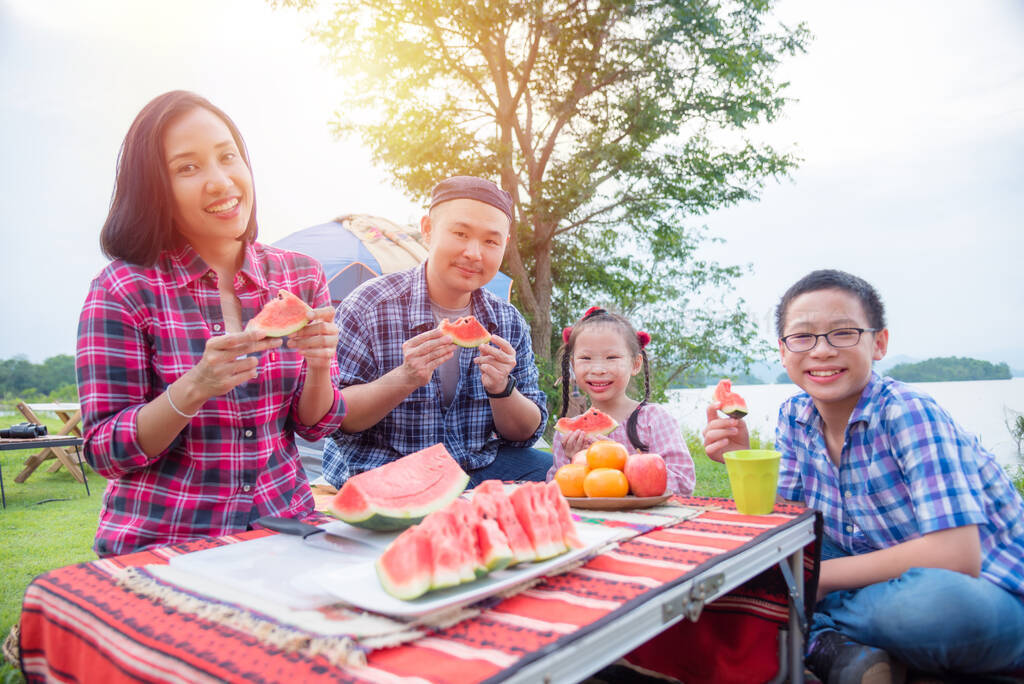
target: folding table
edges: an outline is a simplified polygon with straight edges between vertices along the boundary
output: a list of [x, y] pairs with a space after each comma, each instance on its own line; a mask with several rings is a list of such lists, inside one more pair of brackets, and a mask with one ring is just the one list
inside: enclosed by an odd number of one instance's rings
[[48, 446], [26, 459], [25, 466], [14, 480], [19, 483], [23, 482], [41, 465], [47, 460], [57, 459], [48, 472], [55, 472], [64, 464], [74, 478], [88, 487], [81, 456], [77, 446], [81, 444], [82, 433], [79, 424], [81, 420], [80, 404], [74, 403], [50, 403], [28, 404], [19, 400], [17, 407], [28, 422], [42, 424], [35, 412], [40, 411], [53, 411], [59, 417], [63, 424], [54, 437], [71, 436], [78, 438], [78, 443], [65, 446]]
[[[0, 451], [32, 449], [42, 447], [44, 451], [38, 453], [43, 453], [49, 449], [63, 454], [66, 449], [74, 448], [79, 471], [69, 467], [69, 471], [85, 484], [87, 495], [90, 495], [88, 484], [85, 474], [83, 460], [78, 450], [83, 443], [83, 437], [72, 435], [47, 436], [32, 438], [0, 438]], [[2, 470], [0, 470], [0, 499], [2, 499], [3, 507], [6, 508], [5, 493], [3, 489], [3, 483]], [[24, 479], [19, 476], [16, 481], [21, 483]], [[29, 460], [39, 455], [37, 454]]]

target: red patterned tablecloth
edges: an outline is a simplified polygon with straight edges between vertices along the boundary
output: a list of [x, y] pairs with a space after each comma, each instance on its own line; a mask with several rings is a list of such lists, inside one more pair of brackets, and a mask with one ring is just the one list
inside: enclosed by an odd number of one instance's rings
[[[123, 567], [165, 563], [174, 555], [270, 534], [261, 530], [60, 568], [39, 576], [29, 585], [24, 599], [20, 642], [22, 666], [28, 681], [111, 682], [131, 680], [174, 682], [448, 682], [461, 684], [500, 679], [647, 600], [668, 585], [680, 582], [729, 556], [762, 543], [814, 513], [799, 507], [779, 506], [771, 516], [739, 516], [729, 500], [686, 498], [676, 500], [686, 506], [720, 505], [682, 523], [645, 532], [592, 559], [579, 568], [554, 577], [483, 610], [482, 614], [400, 646], [371, 651], [365, 667], [331, 665], [322, 657], [281, 651], [242, 631], [175, 610], [158, 601], [135, 594], [119, 586], [115, 577]], [[785, 589], [779, 571], [773, 568], [707, 607], [711, 616], [683, 630], [699, 629], [704, 622], [718, 625], [704, 634], [706, 642], [730, 615], [776, 628], [789, 618]], [[815, 553], [805, 554], [805, 568], [811, 597], [817, 566]], [[634, 659], [647, 666], [658, 660], [639, 648]], [[774, 641], [757, 653], [775, 653]], [[762, 630], [747, 630], [752, 638], [763, 638]], [[700, 640], [691, 632], [685, 632], [693, 645]], [[772, 662], [762, 668], [772, 674]]]

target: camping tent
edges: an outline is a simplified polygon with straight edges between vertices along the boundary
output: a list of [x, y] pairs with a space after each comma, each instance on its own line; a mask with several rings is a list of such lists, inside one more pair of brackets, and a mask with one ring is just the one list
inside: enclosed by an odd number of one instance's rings
[[[410, 268], [426, 259], [427, 251], [419, 231], [409, 227], [402, 227], [383, 218], [365, 215], [345, 215], [331, 222], [299, 230], [273, 243], [277, 247], [306, 254], [318, 260], [324, 268], [333, 304], [337, 305], [346, 295], [363, 282], [377, 276]], [[508, 301], [511, 291], [511, 278], [500, 272], [484, 287], [496, 295]]]

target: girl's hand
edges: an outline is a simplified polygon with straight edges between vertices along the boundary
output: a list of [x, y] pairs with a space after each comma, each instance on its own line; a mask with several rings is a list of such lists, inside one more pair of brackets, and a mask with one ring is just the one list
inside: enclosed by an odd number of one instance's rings
[[254, 330], [213, 336], [207, 340], [202, 359], [183, 376], [192, 387], [193, 392], [204, 401], [210, 397], [224, 395], [235, 387], [256, 377], [260, 353], [281, 346], [280, 338], [260, 338]]
[[577, 452], [587, 448], [597, 440], [595, 437], [586, 435], [582, 430], [576, 430], [568, 434], [562, 435], [562, 439], [563, 449], [569, 463]]
[[722, 463], [724, 459], [724, 452], [750, 448], [750, 442], [747, 427], [743, 420], [731, 418], [720, 418], [718, 410], [721, 406], [721, 402], [714, 402], [707, 408], [707, 417], [708, 423], [702, 432], [704, 439], [704, 445], [707, 456], [712, 460]]
[[323, 307], [313, 311], [313, 315], [309, 324], [299, 331], [289, 336], [288, 348], [298, 350], [305, 360], [307, 365], [310, 369], [329, 369], [332, 359], [337, 353], [339, 331], [334, 322], [334, 310], [330, 307]]

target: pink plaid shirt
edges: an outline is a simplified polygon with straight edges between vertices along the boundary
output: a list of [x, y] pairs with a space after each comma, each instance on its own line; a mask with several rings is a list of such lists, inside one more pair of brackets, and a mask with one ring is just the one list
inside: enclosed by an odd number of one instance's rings
[[[137, 413], [200, 360], [207, 338], [225, 332], [216, 275], [189, 245], [162, 254], [152, 268], [113, 261], [93, 281], [79, 321], [77, 367], [87, 461], [108, 480], [94, 548], [101, 557], [244, 530], [259, 515], [301, 516], [314, 510], [311, 493], [299, 460], [293, 435], [316, 441], [336, 429], [344, 415], [344, 404], [336, 388], [333, 406], [317, 425], [302, 426], [296, 410], [307, 370], [301, 354], [283, 347], [262, 354], [257, 378], [207, 402], [169, 446], [154, 458], [144, 454], [137, 440]], [[316, 308], [331, 302], [321, 266], [309, 257], [256, 243], [246, 246], [244, 263], [234, 282], [244, 324], [280, 289], [288, 290]], [[338, 368], [332, 361], [331, 376], [337, 386]]]
[[[637, 432], [641, 442], [648, 446], [648, 453], [659, 453], [665, 461], [668, 473], [668, 490], [676, 494], [685, 496], [691, 494], [695, 486], [695, 474], [694, 465], [682, 435], [682, 431], [674, 418], [663, 408], [656, 404], [647, 404], [640, 412], [637, 419]], [[553, 479], [555, 471], [560, 467], [568, 463], [572, 455], [566, 455], [562, 443], [562, 436], [556, 432], [552, 449], [554, 464], [547, 474], [547, 480]], [[625, 424], [621, 424], [605, 438], [616, 441], [624, 445], [630, 454], [639, 452], [629, 441]]]

